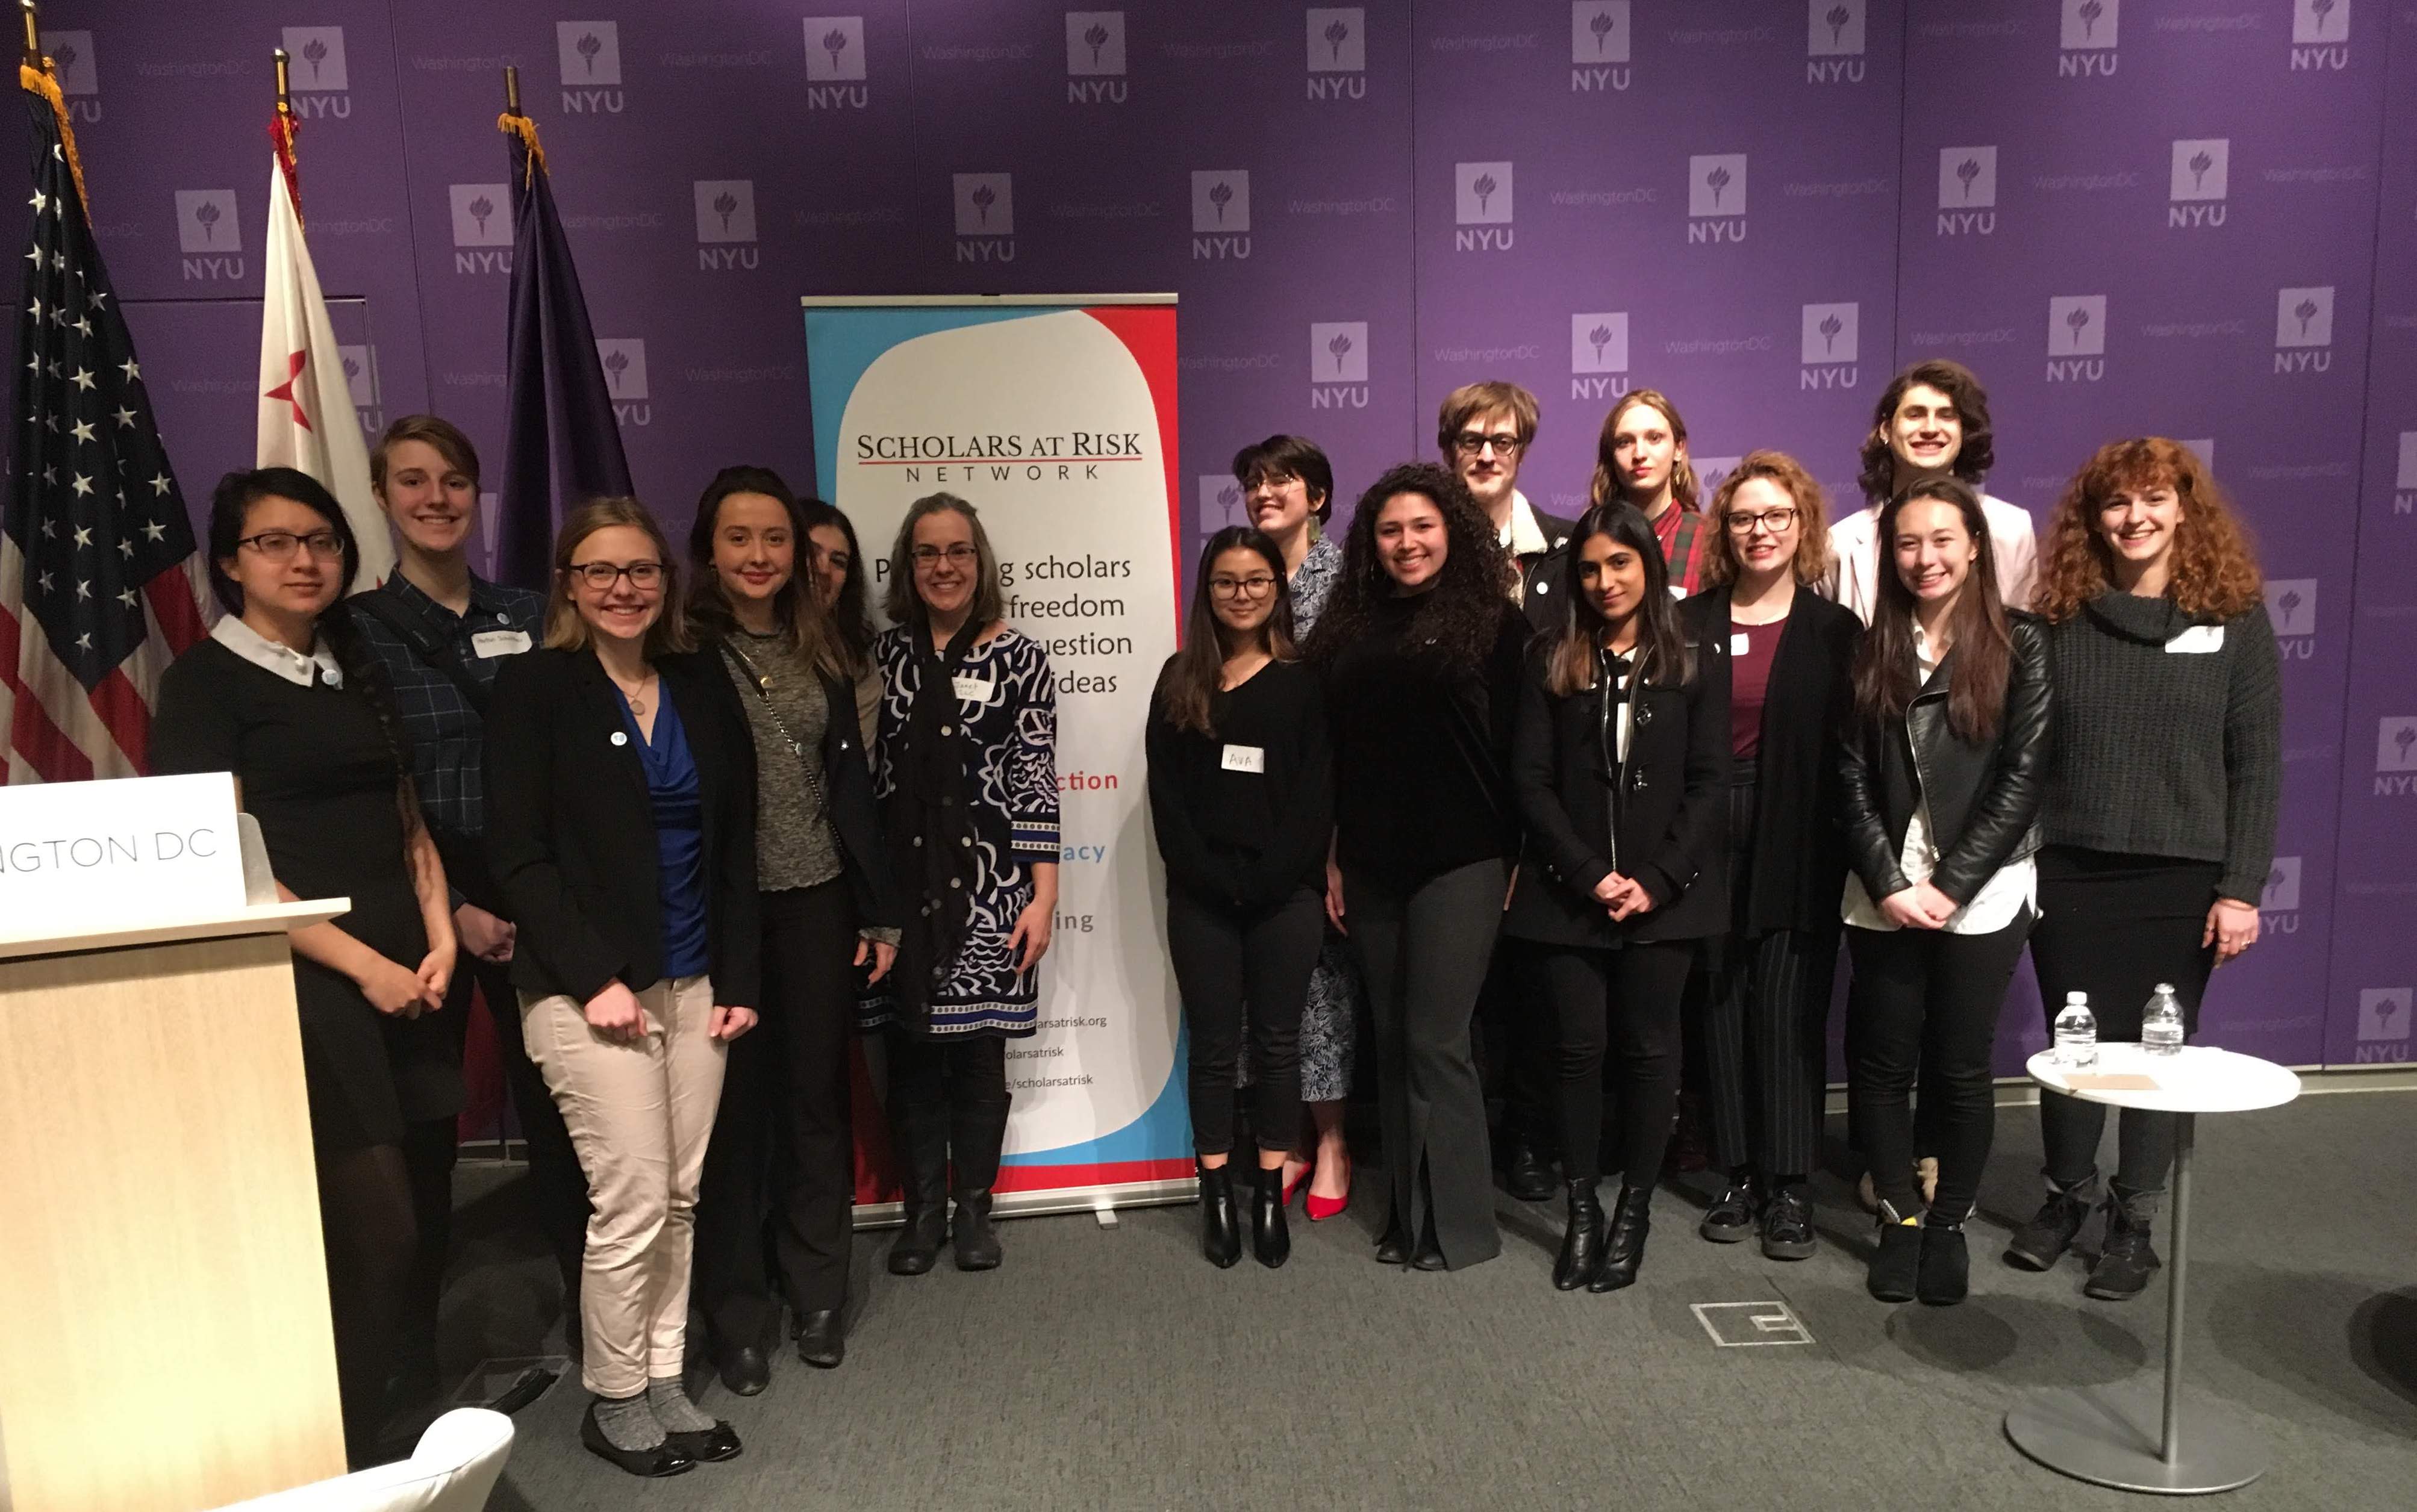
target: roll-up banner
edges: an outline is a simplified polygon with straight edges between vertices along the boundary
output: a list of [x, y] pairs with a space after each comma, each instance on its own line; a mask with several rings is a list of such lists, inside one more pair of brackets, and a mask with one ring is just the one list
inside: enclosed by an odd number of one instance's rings
[[[803, 299], [817, 477], [859, 535], [875, 613], [889, 580], [890, 546], [909, 504], [936, 491], [975, 504], [998, 556], [1007, 623], [1045, 647], [1056, 689], [1062, 854], [1054, 942], [1042, 963], [1039, 1032], [1007, 1043], [1007, 1075], [1013, 1107], [997, 1188], [1001, 1213], [1054, 1212], [1189, 1199], [1193, 1177], [1178, 1007], [1163, 942], [1161, 873], [1147, 811], [1143, 733], [1155, 675], [1176, 647], [1178, 624], [1177, 313], [1174, 295]], [[859, 1076], [859, 1218], [878, 1220], [896, 1198], [882, 1127]]]

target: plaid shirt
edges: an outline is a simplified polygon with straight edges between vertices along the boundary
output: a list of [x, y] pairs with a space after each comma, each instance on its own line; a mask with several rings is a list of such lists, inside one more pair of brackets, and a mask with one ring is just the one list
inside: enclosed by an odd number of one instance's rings
[[1706, 542], [1706, 516], [1696, 510], [1679, 507], [1674, 498], [1672, 507], [1651, 523], [1663, 546], [1670, 587], [1675, 597], [1691, 597], [1701, 589]]
[[[412, 746], [412, 775], [421, 808], [432, 828], [470, 840], [483, 835], [483, 720], [449, 674], [423, 659], [401, 636], [372, 613], [356, 612], [353, 618], [387, 673], [403, 734]], [[473, 638], [489, 631], [524, 632], [532, 646], [541, 639], [544, 603], [538, 594], [473, 578], [469, 612], [457, 616], [398, 573], [358, 598], [379, 597], [407, 623], [424, 626], [433, 641], [454, 643], [467, 673], [491, 689], [503, 656], [480, 655]]]

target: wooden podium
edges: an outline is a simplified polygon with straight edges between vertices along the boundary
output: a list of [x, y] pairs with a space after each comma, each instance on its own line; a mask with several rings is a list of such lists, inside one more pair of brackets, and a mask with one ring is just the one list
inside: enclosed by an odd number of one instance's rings
[[332, 1476], [346, 1469], [287, 929], [346, 913], [346, 899], [225, 908], [162, 925], [25, 936], [0, 920], [0, 1512], [195, 1512]]

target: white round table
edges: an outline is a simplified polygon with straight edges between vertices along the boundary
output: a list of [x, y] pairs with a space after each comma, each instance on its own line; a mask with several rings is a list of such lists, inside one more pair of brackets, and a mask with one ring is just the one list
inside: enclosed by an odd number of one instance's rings
[[[2262, 1475], [2268, 1460], [2264, 1446], [2222, 1410], [2181, 1402], [2180, 1392], [2188, 1251], [2187, 1234], [2196, 1114], [2266, 1109], [2292, 1101], [2302, 1090], [2297, 1075], [2270, 1062], [2212, 1047], [2188, 1045], [2172, 1056], [2151, 1056], [2138, 1044], [2101, 1044], [2097, 1066], [2070, 1069], [2055, 1064], [2051, 1050], [2031, 1056], [2026, 1071], [2045, 1089], [2107, 1105], [2175, 1113], [2178, 1126], [2166, 1277], [2168, 1298], [2164, 1381], [2136, 1380], [2087, 1390], [2045, 1393], [2009, 1413], [2004, 1429], [2015, 1446], [2034, 1460], [2075, 1478], [2122, 1489], [2170, 1494], [2201, 1494], [2236, 1489]], [[2070, 1078], [2145, 1076], [2156, 1082], [2154, 1089], [2074, 1085]]]

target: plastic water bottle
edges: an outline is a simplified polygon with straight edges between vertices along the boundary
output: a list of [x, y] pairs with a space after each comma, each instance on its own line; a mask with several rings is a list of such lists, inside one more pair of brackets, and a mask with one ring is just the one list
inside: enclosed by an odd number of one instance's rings
[[2054, 1021], [2054, 1061], [2059, 1066], [2070, 1069], [2094, 1066], [2097, 1062], [2096, 1021], [2089, 1006], [2086, 992], [2075, 990], [2067, 992], [2065, 1005]]
[[2184, 1041], [2184, 1017], [2173, 985], [2161, 983], [2157, 985], [2143, 1011], [2141, 1041], [2148, 1055], [2177, 1055]]

